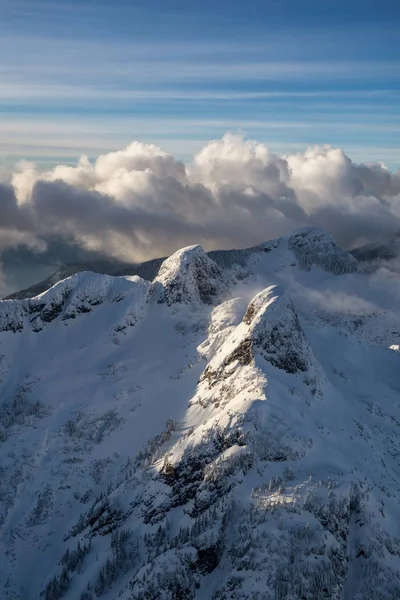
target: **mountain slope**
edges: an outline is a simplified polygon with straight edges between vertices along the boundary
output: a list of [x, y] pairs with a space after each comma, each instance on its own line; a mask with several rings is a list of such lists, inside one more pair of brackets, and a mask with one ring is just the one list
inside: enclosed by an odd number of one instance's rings
[[352, 252], [353, 256], [359, 261], [367, 263], [378, 264], [378, 265], [384, 263], [391, 268], [396, 268], [400, 255], [400, 232], [396, 233], [397, 234], [392, 235], [385, 239], [356, 248]]
[[5, 299], [23, 300], [40, 294], [46, 291], [57, 282], [73, 275], [79, 272], [90, 271], [97, 273], [104, 273], [116, 276], [132, 276], [137, 275], [147, 280], [152, 280], [156, 275], [160, 266], [164, 259], [155, 259], [138, 264], [126, 265], [122, 268], [122, 264], [114, 261], [96, 261], [68, 264], [64, 265], [46, 279], [28, 287], [8, 295]]
[[396, 281], [360, 271], [354, 258], [338, 248], [330, 236], [316, 229], [304, 229], [289, 237], [263, 244], [238, 255], [220, 254], [218, 265], [197, 246], [182, 250], [165, 261], [153, 283], [134, 277], [113, 277], [84, 272], [66, 279], [35, 299], [0, 302], [0, 524], [0, 591], [5, 600], [120, 598], [127, 600], [352, 599], [394, 599], [400, 596], [399, 474], [400, 381], [398, 376], [400, 324]]

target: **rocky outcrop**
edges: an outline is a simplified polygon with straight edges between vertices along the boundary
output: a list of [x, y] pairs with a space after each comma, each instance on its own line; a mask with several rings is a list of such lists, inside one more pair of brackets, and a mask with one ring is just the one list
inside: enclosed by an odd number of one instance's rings
[[257, 356], [261, 356], [273, 366], [284, 371], [289, 374], [294, 374], [308, 371], [313, 361], [311, 350], [290, 296], [286, 293], [282, 293], [276, 286], [271, 286], [257, 294], [249, 304], [242, 322], [232, 333], [216, 357], [210, 363], [202, 375], [213, 385], [222, 377], [228, 368], [237, 363], [243, 366], [249, 365]]
[[174, 304], [186, 304], [196, 308], [202, 304], [211, 305], [221, 300], [227, 295], [228, 287], [221, 269], [215, 262], [211, 260], [200, 246], [196, 245], [185, 248], [177, 252], [164, 261], [157, 276], [154, 281], [154, 288], [158, 303], [165, 303], [170, 306]]
[[336, 274], [350, 273], [357, 271], [357, 259], [353, 256], [339, 247], [332, 236], [324, 231], [314, 227], [306, 227], [298, 231], [288, 239], [288, 247], [294, 254], [300, 268], [308, 270], [313, 266], [319, 267], [329, 272]]

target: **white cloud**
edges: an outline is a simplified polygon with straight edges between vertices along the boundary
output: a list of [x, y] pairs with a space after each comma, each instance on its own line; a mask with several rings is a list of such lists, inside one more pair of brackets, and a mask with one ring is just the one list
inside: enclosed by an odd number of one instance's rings
[[288, 233], [297, 227], [310, 224], [324, 228], [333, 234], [341, 245], [352, 247], [400, 229], [400, 173], [394, 174], [380, 164], [369, 166], [356, 164], [341, 150], [326, 146], [309, 148], [304, 152], [288, 155], [275, 155], [263, 144], [228, 134], [221, 139], [207, 143], [195, 157], [192, 163], [186, 165], [154, 145], [133, 142], [122, 150], [101, 155], [92, 163], [83, 156], [75, 167], [60, 165], [48, 170], [40, 170], [30, 163], [22, 163], [0, 187], [0, 228], [7, 233], [10, 245], [25, 239], [28, 245], [52, 235], [70, 239], [83, 246], [126, 260], [139, 260], [169, 253], [182, 246], [199, 242], [207, 248], [250, 246], [262, 241]]

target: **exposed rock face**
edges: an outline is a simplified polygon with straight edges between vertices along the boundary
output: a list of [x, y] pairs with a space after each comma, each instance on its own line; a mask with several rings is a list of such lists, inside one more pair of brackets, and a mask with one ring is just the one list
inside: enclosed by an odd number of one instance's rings
[[337, 274], [349, 273], [357, 271], [357, 261], [355, 257], [338, 247], [333, 237], [324, 231], [313, 227], [307, 227], [298, 231], [288, 239], [288, 248], [292, 250], [296, 257], [300, 268], [309, 270], [312, 266], [317, 266], [325, 270]]
[[215, 382], [229, 366], [237, 362], [243, 366], [249, 365], [256, 356], [261, 356], [273, 366], [290, 374], [294, 374], [307, 371], [313, 361], [311, 350], [303, 331], [293, 304], [288, 294], [284, 293], [275, 286], [271, 286], [257, 294], [249, 304], [241, 324], [234, 330], [221, 351], [206, 369], [203, 376], [211, 382]]
[[300, 324], [299, 319], [292, 302], [288, 294], [277, 295], [278, 290], [272, 287], [260, 292], [250, 304], [244, 319], [249, 323], [252, 333], [253, 351], [259, 354], [274, 366], [291, 374], [307, 371], [311, 362], [309, 345]]
[[[215, 262], [211, 260], [200, 246], [196, 245], [180, 250], [164, 261], [157, 276], [154, 281], [158, 295], [158, 302], [170, 305], [179, 303], [183, 303], [194, 307], [203, 304], [210, 305], [215, 303], [227, 294], [228, 288], [221, 269]], [[162, 289], [156, 286], [161, 283]]]

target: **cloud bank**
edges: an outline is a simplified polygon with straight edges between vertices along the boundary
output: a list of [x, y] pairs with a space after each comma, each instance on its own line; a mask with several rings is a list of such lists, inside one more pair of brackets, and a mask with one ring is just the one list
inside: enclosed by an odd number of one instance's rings
[[222, 139], [208, 143], [194, 158], [190, 164], [184, 164], [154, 145], [133, 142], [123, 150], [101, 155], [93, 163], [83, 156], [75, 167], [60, 165], [50, 170], [41, 171], [34, 164], [23, 162], [0, 181], [0, 251], [22, 244], [40, 251], [50, 235], [108, 256], [128, 261], [137, 261], [168, 254], [185, 245], [200, 243], [207, 249], [251, 246], [263, 241], [286, 234], [303, 225], [315, 225], [330, 232], [342, 247], [349, 248], [368, 242], [400, 230], [400, 172], [392, 173], [382, 164], [367, 165], [354, 163], [342, 150], [326, 146], [309, 147], [304, 153], [276, 156], [263, 144], [227, 133]]

